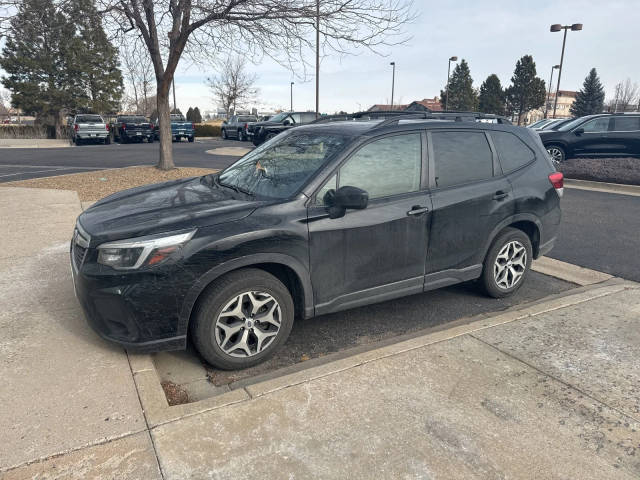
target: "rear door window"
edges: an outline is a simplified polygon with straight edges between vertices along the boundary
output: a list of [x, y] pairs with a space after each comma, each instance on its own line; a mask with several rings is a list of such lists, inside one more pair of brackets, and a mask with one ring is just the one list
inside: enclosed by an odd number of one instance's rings
[[535, 157], [534, 153], [522, 140], [512, 133], [497, 131], [491, 131], [490, 133], [502, 167], [503, 172], [506, 173], [513, 171], [531, 162]]
[[470, 183], [491, 178], [493, 174], [493, 156], [484, 132], [478, 131], [432, 131], [431, 136], [433, 147], [435, 172], [434, 172], [436, 187], [440, 188]]
[[620, 132], [631, 131], [636, 131], [640, 130], [640, 116], [630, 117], [632, 116], [618, 116], [614, 118], [614, 131]]

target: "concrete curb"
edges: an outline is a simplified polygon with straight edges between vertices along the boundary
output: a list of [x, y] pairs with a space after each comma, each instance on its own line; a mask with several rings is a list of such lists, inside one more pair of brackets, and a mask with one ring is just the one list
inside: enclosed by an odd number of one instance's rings
[[569, 188], [585, 190], [619, 194], [635, 196], [640, 196], [640, 186], [591, 181], [567, 179], [564, 180], [564, 185]]
[[640, 289], [640, 284], [623, 282], [598, 286], [594, 285], [577, 293], [570, 293], [560, 297], [556, 295], [495, 315], [485, 314], [470, 322], [389, 345], [271, 379], [265, 380], [223, 393], [197, 402], [169, 407], [150, 355], [129, 356], [134, 375], [134, 379], [148, 424], [151, 429], [163, 424], [261, 396], [292, 386], [307, 382], [365, 364], [478, 331], [582, 303], [629, 289]]
[[541, 257], [533, 262], [531, 269], [540, 273], [583, 286], [590, 285], [603, 282], [612, 278], [612, 275], [571, 264], [547, 257]]

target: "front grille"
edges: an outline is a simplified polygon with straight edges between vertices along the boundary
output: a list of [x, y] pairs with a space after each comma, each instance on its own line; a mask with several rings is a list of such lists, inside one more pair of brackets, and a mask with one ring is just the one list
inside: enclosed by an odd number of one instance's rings
[[80, 268], [84, 259], [86, 255], [87, 249], [81, 246], [74, 242], [73, 247], [73, 255], [74, 261], [76, 268]]

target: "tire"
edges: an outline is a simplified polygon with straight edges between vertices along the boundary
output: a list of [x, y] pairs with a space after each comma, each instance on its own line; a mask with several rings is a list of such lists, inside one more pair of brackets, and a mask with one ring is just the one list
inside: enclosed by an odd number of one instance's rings
[[240, 141], [246, 141], [246, 138], [244, 134], [243, 130], [238, 130], [237, 135], [237, 140]]
[[277, 133], [273, 132], [271, 132], [267, 134], [265, 138], [265, 141], [267, 141], [277, 136]]
[[147, 139], [148, 144], [149, 143], [153, 143], [154, 142], [154, 138], [153, 136], [149, 136]]
[[106, 136], [108, 137], [105, 137], [104, 142], [105, 145], [109, 145], [111, 142], [110, 136]]
[[[207, 362], [218, 368], [226, 370], [244, 369], [262, 362], [278, 350], [286, 340], [292, 328], [294, 317], [294, 304], [288, 289], [274, 276], [262, 270], [248, 268], [229, 273], [214, 282], [203, 294], [195, 308], [190, 327], [190, 334], [196, 348]], [[263, 301], [269, 296], [279, 306], [279, 328], [273, 324], [265, 322], [254, 324], [254, 317], [236, 317], [231, 315], [219, 318], [224, 309], [230, 312], [235, 309], [233, 302], [240, 298], [248, 305], [252, 305], [249, 293]], [[242, 328], [232, 332], [229, 337], [225, 336], [225, 328], [216, 326], [219, 320], [230, 323], [233, 328]], [[259, 346], [257, 332], [277, 334], [263, 339], [264, 349], [258, 350]], [[241, 344], [242, 338], [238, 335], [247, 335], [244, 345], [249, 349], [250, 355], [243, 349], [233, 347]], [[274, 303], [268, 303], [265, 309], [273, 307]], [[227, 348], [226, 353], [220, 345]], [[254, 295], [258, 291], [263, 295]], [[244, 327], [240, 326], [244, 320]], [[241, 333], [250, 330], [247, 334]]]
[[[483, 263], [483, 271], [480, 281], [482, 288], [487, 295], [496, 298], [501, 298], [509, 296], [516, 292], [524, 283], [530, 269], [532, 258], [532, 249], [531, 242], [527, 234], [516, 228], [506, 228], [495, 238]], [[520, 248], [524, 248], [525, 259], [522, 256]], [[507, 265], [506, 270], [500, 267], [500, 265]], [[520, 275], [515, 279], [516, 274]]]
[[80, 146], [82, 144], [82, 140], [78, 137], [75, 137], [74, 142], [76, 146]]
[[222, 129], [222, 138], [226, 140], [227, 138], [228, 140], [228, 136], [226, 130], [227, 129]]
[[545, 147], [554, 165], [558, 165], [562, 163], [566, 160], [566, 153], [563, 147], [556, 145], [550, 145]]
[[194, 140], [194, 136], [190, 136], [189, 138], [188, 136], [188, 141], [189, 143], [193, 143], [195, 139]]

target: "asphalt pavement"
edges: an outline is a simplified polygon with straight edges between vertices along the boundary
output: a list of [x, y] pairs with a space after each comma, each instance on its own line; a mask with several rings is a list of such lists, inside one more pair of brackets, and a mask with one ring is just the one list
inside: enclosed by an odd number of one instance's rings
[[[115, 143], [108, 145], [93, 144], [63, 148], [41, 148], [37, 149], [17, 148], [0, 148], [0, 183], [41, 177], [75, 173], [112, 168], [156, 164], [159, 156], [159, 142], [154, 143], [124, 144]], [[179, 167], [225, 168], [239, 157], [224, 155], [209, 155], [205, 151], [223, 147], [254, 147], [250, 142], [226, 141], [219, 139], [199, 139], [192, 143], [184, 142], [174, 143], [174, 163]]]

